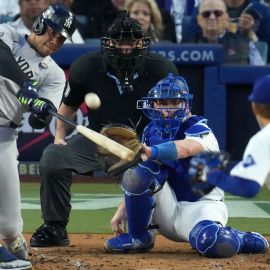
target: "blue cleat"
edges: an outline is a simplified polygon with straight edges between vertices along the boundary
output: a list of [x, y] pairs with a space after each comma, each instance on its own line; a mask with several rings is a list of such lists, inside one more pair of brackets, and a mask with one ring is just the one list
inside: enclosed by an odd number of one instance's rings
[[132, 253], [141, 252], [139, 253], [147, 252], [153, 248], [154, 246], [155, 237], [151, 232], [147, 231], [143, 236], [137, 239], [132, 238], [129, 234], [125, 233], [110, 239], [105, 242], [105, 249], [110, 252], [115, 253], [125, 253], [134, 252]]
[[250, 254], [263, 253], [267, 252], [269, 248], [269, 244], [266, 238], [265, 238], [260, 234], [256, 232], [239, 232], [240, 231], [237, 232], [242, 242], [240, 253], [248, 253]]
[[0, 269], [13, 270], [25, 270], [32, 269], [32, 265], [31, 262], [19, 259], [14, 255], [7, 249], [3, 246], [0, 246]]

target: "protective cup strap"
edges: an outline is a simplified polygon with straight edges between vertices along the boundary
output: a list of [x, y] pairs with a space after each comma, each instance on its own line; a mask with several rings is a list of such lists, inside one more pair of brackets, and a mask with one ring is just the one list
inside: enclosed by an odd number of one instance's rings
[[151, 147], [151, 159], [156, 160], [162, 161], [163, 160], [168, 160], [172, 161], [177, 159], [177, 151], [175, 143], [173, 141], [169, 141], [171, 142], [168, 142], [157, 145]]

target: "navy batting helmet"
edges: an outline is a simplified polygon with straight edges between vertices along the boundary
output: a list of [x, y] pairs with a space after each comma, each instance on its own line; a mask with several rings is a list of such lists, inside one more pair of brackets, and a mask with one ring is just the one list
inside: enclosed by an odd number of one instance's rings
[[58, 4], [52, 4], [38, 17], [33, 25], [33, 32], [38, 35], [41, 35], [45, 33], [47, 25], [51, 28], [56, 32], [60, 34], [71, 41], [72, 41], [72, 36], [74, 32], [76, 29], [76, 24], [77, 24], [75, 16], [73, 14], [70, 9], [69, 9], [65, 6]]

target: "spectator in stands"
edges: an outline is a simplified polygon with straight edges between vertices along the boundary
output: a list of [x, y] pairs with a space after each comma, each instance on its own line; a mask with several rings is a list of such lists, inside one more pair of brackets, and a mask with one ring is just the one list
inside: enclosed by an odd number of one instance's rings
[[[39, 16], [42, 12], [44, 10], [52, 3], [62, 2], [62, 1], [40, 0], [19, 0], [20, 16], [15, 21], [8, 23], [12, 26], [17, 29], [17, 32], [21, 35], [30, 35], [32, 31], [32, 27], [35, 21]], [[73, 36], [73, 42], [76, 43], [84, 43], [84, 42], [78, 31], [76, 30]], [[70, 43], [69, 39], [64, 43]]]
[[163, 9], [169, 12], [173, 17], [177, 43], [181, 43], [182, 41], [183, 36], [187, 30], [183, 28], [187, 25], [186, 24], [185, 21], [189, 21], [193, 13], [195, 8], [199, 5], [200, 0], [180, 0], [182, 1], [176, 0], [156, 0], [157, 3], [161, 10]]
[[224, 51], [225, 63], [234, 64], [242, 64], [263, 65], [265, 64], [261, 56], [253, 42], [242, 32], [236, 34], [228, 31], [229, 17], [226, 6], [223, 0], [202, 0], [199, 6], [199, 13], [197, 17], [197, 22], [201, 29], [201, 32], [191, 38], [188, 42], [209, 43], [219, 43], [223, 45]]
[[[227, 7], [227, 11], [232, 24], [233, 21], [235, 27], [231, 28], [231, 30], [244, 33], [250, 38], [254, 41], [263, 41], [267, 43], [269, 48], [270, 44], [270, 9], [268, 8], [258, 0], [224, 0]], [[199, 12], [195, 12], [193, 16], [192, 21], [189, 28], [189, 36], [199, 32], [200, 28], [198, 26], [196, 17]], [[270, 63], [270, 51], [268, 48], [268, 63]]]
[[90, 0], [92, 1], [86, 0], [74, 0], [71, 8], [73, 12], [77, 15], [79, 23], [81, 18], [84, 22], [83, 24], [79, 26], [80, 31], [83, 37], [87, 41], [91, 42], [91, 39], [98, 39], [105, 36], [108, 28], [116, 17], [118, 12], [123, 9], [126, 0]]
[[158, 7], [154, 1], [150, 0], [129, 0], [126, 2], [125, 9], [130, 13], [130, 17], [138, 20], [141, 26], [143, 31], [151, 38], [151, 41], [155, 43], [159, 41], [162, 37], [163, 27], [161, 14]]
[[12, 0], [6, 1], [8, 0], [3, 0], [1, 1], [0, 2], [0, 23], [5, 23], [9, 21], [12, 21], [17, 14], [19, 13], [19, 9], [18, 0]]
[[[163, 23], [163, 20], [161, 12], [155, 1], [149, 0], [127, 0], [126, 2], [125, 9], [129, 12], [131, 17], [137, 19], [140, 23], [144, 32], [151, 38], [151, 41], [155, 43], [161, 40], [167, 40], [172, 42], [176, 42], [176, 38], [175, 31], [168, 32]], [[171, 16], [168, 13], [167, 16]]]

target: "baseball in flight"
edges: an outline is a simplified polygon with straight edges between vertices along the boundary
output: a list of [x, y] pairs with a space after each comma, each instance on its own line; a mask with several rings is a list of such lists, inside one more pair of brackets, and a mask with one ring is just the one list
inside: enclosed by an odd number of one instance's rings
[[86, 104], [89, 109], [95, 110], [99, 108], [101, 104], [100, 98], [99, 98], [97, 94], [93, 93], [88, 93], [85, 95], [85, 99], [84, 99]]

